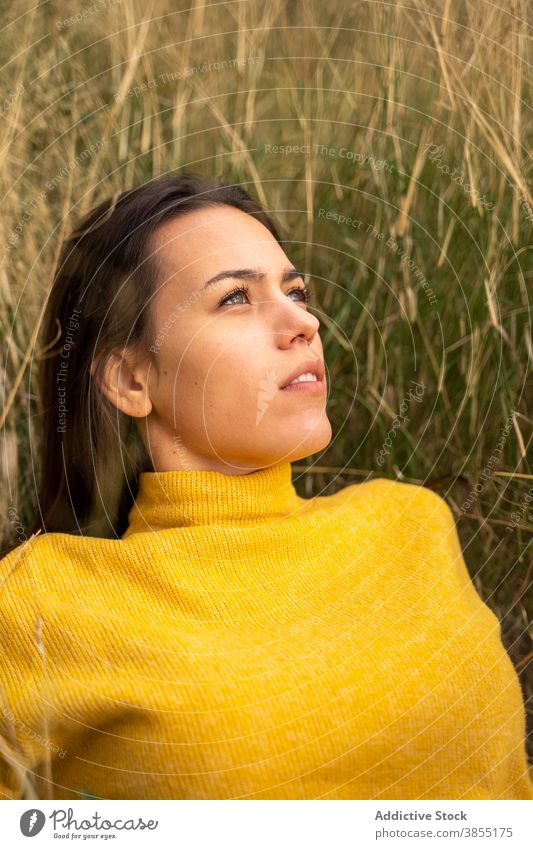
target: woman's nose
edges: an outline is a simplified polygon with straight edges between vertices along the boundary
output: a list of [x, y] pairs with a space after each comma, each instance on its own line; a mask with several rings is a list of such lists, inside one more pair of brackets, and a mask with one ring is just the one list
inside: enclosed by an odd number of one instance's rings
[[274, 315], [274, 322], [277, 333], [288, 337], [289, 341], [296, 336], [302, 336], [306, 338], [309, 343], [313, 340], [320, 326], [320, 320], [304, 306], [295, 302], [291, 303], [285, 296], [285, 301], [280, 301], [279, 306], [277, 303], [273, 309]]

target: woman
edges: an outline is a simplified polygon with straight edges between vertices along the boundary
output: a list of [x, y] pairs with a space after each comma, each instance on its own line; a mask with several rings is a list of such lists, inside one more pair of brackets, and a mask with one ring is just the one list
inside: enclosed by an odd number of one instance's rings
[[89, 214], [65, 246], [47, 308], [43, 370], [43, 466], [40, 532], [1, 560], [2, 734], [0, 789], [2, 797], [240, 799], [533, 799], [524, 746], [525, 716], [519, 681], [501, 642], [498, 619], [481, 600], [468, 576], [451, 511], [444, 500], [424, 487], [377, 478], [311, 500], [298, 497], [291, 480], [291, 463], [327, 447], [332, 435], [326, 412], [326, 381], [318, 318], [309, 310], [304, 280], [288, 259], [273, 221], [241, 188], [216, 185], [196, 175], [179, 174], [150, 182], [103, 204]]

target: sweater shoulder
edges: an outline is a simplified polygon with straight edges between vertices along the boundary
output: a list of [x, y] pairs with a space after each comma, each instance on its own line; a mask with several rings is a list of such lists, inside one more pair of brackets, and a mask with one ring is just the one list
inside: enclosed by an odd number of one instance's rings
[[426, 552], [428, 564], [437, 564], [440, 557], [454, 561], [456, 573], [464, 580], [467, 574], [457, 526], [453, 512], [446, 499], [426, 486], [383, 478], [376, 478], [360, 485], [359, 499], [366, 504], [367, 515], [373, 516], [392, 543], [401, 543], [406, 551], [417, 552], [423, 557]]
[[430, 521], [449, 523], [455, 522], [451, 508], [445, 499], [435, 491], [423, 485], [408, 483], [404, 481], [393, 480], [382, 478], [376, 478], [377, 493], [383, 492], [386, 498], [390, 500], [390, 504], [396, 506], [401, 509], [401, 515], [411, 512], [416, 518], [423, 517]]
[[430, 529], [435, 527], [446, 528], [455, 527], [455, 521], [451, 508], [442, 496], [425, 486], [387, 478], [377, 477], [364, 482], [349, 485], [335, 494], [336, 498], [359, 509], [365, 508], [374, 515], [378, 515], [388, 522], [420, 526], [424, 525]]
[[16, 644], [16, 635], [35, 631], [35, 623], [42, 618], [50, 623], [68, 616], [75, 602], [89, 585], [93, 591], [102, 575], [112, 540], [92, 538], [62, 533], [46, 533], [33, 536], [12, 550], [0, 560], [0, 639], [14, 651]]
[[380, 478], [370, 481], [373, 486], [373, 502], [376, 507], [386, 505], [383, 520], [391, 535], [405, 550], [410, 552], [417, 564], [423, 564], [428, 582], [436, 581], [441, 588], [446, 587], [449, 592], [459, 592], [465, 603], [485, 617], [486, 624], [490, 629], [499, 628], [499, 621], [478, 591], [466, 562], [457, 524], [452, 509], [443, 496], [425, 486]]
[[83, 536], [65, 533], [51, 532], [35, 535], [10, 551], [0, 561], [0, 595], [3, 588], [7, 585], [13, 588], [32, 581], [36, 587], [40, 580], [54, 587], [62, 576], [68, 575], [69, 566], [74, 569], [84, 566], [89, 569], [95, 558], [105, 558], [107, 552], [113, 550], [120, 545], [120, 540]]
[[[477, 608], [481, 605], [490, 612], [474, 584], [466, 563], [455, 518], [451, 507], [441, 495], [425, 486], [383, 478], [375, 478], [363, 483], [349, 486], [337, 494], [349, 507], [350, 516], [371, 531], [372, 537], [400, 558], [409, 571], [416, 567], [428, 583], [446, 581], [449, 589], [458, 588], [466, 601]], [[399, 564], [395, 558], [395, 570]]]
[[[53, 557], [43, 555], [50, 545], [50, 540], [44, 542], [46, 535], [42, 536], [38, 535], [31, 538], [13, 549], [0, 560], [0, 639], [5, 657], [11, 652], [22, 651], [28, 632], [34, 634], [39, 615], [38, 595], [43, 583], [43, 570], [48, 572], [47, 564], [53, 564]], [[44, 583], [48, 584], [46, 577]]]
[[35, 550], [41, 546], [41, 537], [37, 535], [22, 543], [11, 550], [0, 560], [0, 617], [5, 617], [6, 606], [13, 593], [25, 596], [32, 581], [32, 567], [35, 562]]

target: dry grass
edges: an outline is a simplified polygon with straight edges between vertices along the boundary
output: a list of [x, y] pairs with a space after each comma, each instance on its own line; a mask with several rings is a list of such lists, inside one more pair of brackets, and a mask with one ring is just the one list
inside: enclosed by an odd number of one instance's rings
[[[333, 392], [329, 411], [336, 438], [298, 487], [303, 494], [334, 490], [371, 472], [433, 487], [448, 500], [457, 517], [466, 560], [478, 590], [501, 619], [503, 639], [520, 676], [533, 731], [531, 502], [532, 354], [530, 297], [533, 274], [531, 243], [533, 217], [531, 75], [531, 2], [400, 3], [246, 3], [106, 2], [77, 23], [60, 23], [73, 14], [72, 3], [55, 1], [46, 4], [12, 3], [5, 19], [1, 52], [4, 101], [0, 122], [0, 172], [2, 207], [0, 246], [1, 334], [4, 341], [2, 439], [3, 514], [14, 503], [24, 524], [34, 508], [33, 475], [39, 469], [36, 362], [43, 354], [37, 333], [61, 239], [78, 215], [111, 193], [176, 168], [197, 170], [247, 185], [282, 222], [290, 258], [312, 276]], [[412, 379], [425, 385], [423, 403], [411, 405], [381, 468], [375, 462]], [[309, 152], [271, 153], [265, 145], [306, 145]], [[360, 229], [325, 217], [328, 211], [361, 220]], [[374, 165], [340, 155], [341, 148], [374, 159]], [[226, 61], [226, 66], [185, 73], [185, 68]], [[484, 485], [467, 509], [462, 508], [481, 478]], [[386, 243], [390, 238], [407, 254], [404, 260]], [[5, 539], [13, 532], [7, 520]]]

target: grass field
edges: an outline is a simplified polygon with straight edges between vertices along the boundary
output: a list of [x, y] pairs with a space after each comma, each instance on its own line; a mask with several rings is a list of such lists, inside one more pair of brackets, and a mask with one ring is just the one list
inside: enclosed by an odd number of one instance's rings
[[533, 151], [531, 2], [381, 2], [222, 3], [86, 0], [85, 5], [58, 1], [39, 4], [11, 2], [3, 14], [1, 52], [3, 102], [0, 106], [1, 199], [0, 266], [2, 361], [2, 514], [4, 543], [22, 536], [36, 505], [34, 477], [39, 475], [38, 359], [45, 354], [38, 329], [62, 239], [80, 215], [112, 193], [175, 169], [192, 170], [240, 183], [260, 199], [280, 223], [289, 259], [305, 270], [314, 292], [311, 307], [320, 318], [331, 387], [328, 409], [335, 437], [325, 452], [294, 465], [300, 494], [326, 493], [375, 474], [432, 487], [448, 501], [456, 516], [466, 562], [477, 590], [501, 621], [503, 641], [520, 677], [529, 721], [529, 754], [533, 763], [533, 599], [531, 442], [533, 430], [531, 298], [533, 274]]

